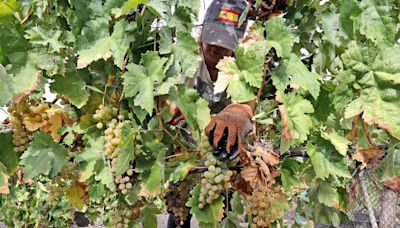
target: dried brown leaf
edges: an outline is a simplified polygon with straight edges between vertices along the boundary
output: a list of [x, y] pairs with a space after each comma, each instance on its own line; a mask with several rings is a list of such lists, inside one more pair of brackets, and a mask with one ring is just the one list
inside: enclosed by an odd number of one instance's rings
[[400, 193], [400, 176], [395, 176], [397, 177], [393, 177], [384, 181], [384, 185], [393, 191], [397, 193]]
[[370, 147], [368, 148], [359, 149], [352, 155], [352, 159], [357, 161], [362, 162], [362, 166], [360, 168], [362, 169], [366, 167], [366, 165], [372, 161], [376, 160], [380, 158], [384, 155], [384, 151], [377, 147]]
[[284, 105], [279, 105], [279, 107], [278, 107], [281, 114], [282, 120], [282, 137], [289, 143], [291, 142], [293, 138], [290, 128], [289, 118], [288, 113]]

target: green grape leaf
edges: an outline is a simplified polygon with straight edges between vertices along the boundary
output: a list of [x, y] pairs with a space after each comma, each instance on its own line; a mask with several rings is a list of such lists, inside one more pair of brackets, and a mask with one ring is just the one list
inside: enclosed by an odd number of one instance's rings
[[82, 107], [88, 102], [89, 98], [89, 93], [86, 89], [86, 83], [83, 77], [77, 72], [71, 72], [64, 76], [56, 75], [58, 76], [53, 77], [54, 81], [51, 85], [50, 88], [52, 91], [63, 95], [74, 105], [78, 108]]
[[160, 212], [160, 210], [154, 205], [148, 204], [150, 205], [147, 205], [143, 208], [140, 211], [140, 220], [143, 226], [144, 227], [153, 228], [157, 228], [157, 214], [161, 213]]
[[[313, 72], [310, 72], [307, 68], [302, 62], [295, 54], [291, 54], [289, 59], [284, 59], [279, 65], [276, 70], [272, 73], [272, 77], [273, 83], [279, 91], [284, 91], [289, 84], [292, 88], [297, 88], [299, 87], [307, 91], [312, 95], [314, 99], [317, 99], [320, 91], [320, 84], [319, 79], [320, 79], [319, 75]], [[293, 77], [290, 81], [289, 76]]]
[[15, 12], [18, 12], [19, 10], [19, 5], [17, 0], [8, 0], [6, 1], [0, 1], [0, 17], [7, 16], [7, 15], [11, 15]]
[[208, 102], [205, 100], [201, 98], [196, 102], [197, 107], [196, 110], [196, 119], [200, 130], [203, 131], [210, 121], [211, 119], [210, 113], [210, 109], [208, 106]]
[[223, 210], [224, 204], [223, 202], [224, 198], [221, 194], [218, 199], [214, 200], [211, 204], [207, 204], [203, 209], [198, 208], [200, 191], [200, 186], [201, 185], [197, 184], [192, 191], [193, 191], [192, 197], [189, 200], [186, 204], [186, 206], [190, 207], [190, 213], [194, 215], [199, 222], [202, 223], [206, 224], [208, 228], [208, 226], [213, 227], [217, 225], [219, 221], [221, 221], [223, 214], [224, 208]]
[[122, 13], [125, 14], [129, 12], [131, 10], [135, 8], [140, 4], [146, 4], [147, 2], [147, 0], [130, 0], [126, 1], [122, 7]]
[[58, 73], [62, 74], [66, 73], [64, 71], [64, 64], [62, 61], [61, 56], [56, 53], [48, 53], [47, 49], [45, 48], [37, 48], [33, 49], [29, 52], [28, 57], [29, 61], [39, 69], [45, 70], [47, 75], [52, 76]]
[[160, 46], [159, 53], [162, 55], [168, 54], [172, 52], [172, 48], [173, 42], [172, 32], [171, 28], [165, 26], [160, 29]]
[[239, 192], [235, 191], [233, 194], [231, 199], [230, 202], [232, 210], [235, 214], [243, 214], [244, 212], [244, 208], [243, 201], [244, 201], [243, 197]]
[[16, 95], [13, 99], [14, 102], [18, 102], [24, 97], [29, 94], [36, 89], [39, 84], [41, 79], [41, 75], [39, 71], [36, 69], [32, 63], [28, 61], [25, 65], [18, 69], [15, 69], [14, 76], [12, 79], [11, 84], [10, 84], [13, 88], [14, 95]]
[[61, 49], [66, 47], [63, 43], [59, 41], [62, 31], [58, 30], [46, 29], [40, 26], [33, 26], [35, 27], [31, 27], [28, 31], [27, 29], [26, 32], [25, 38], [29, 40], [33, 44], [42, 46], [49, 47], [49, 52], [52, 53], [56, 52], [60, 52]]
[[298, 144], [302, 143], [306, 140], [312, 126], [311, 117], [307, 114], [315, 112], [311, 103], [311, 102], [294, 93], [290, 93], [290, 94], [282, 96], [282, 105], [279, 105], [279, 110], [281, 114], [282, 120], [282, 140], [283, 140], [291, 144]]
[[12, 137], [11, 133], [0, 133], [0, 140], [1, 144], [0, 151], [0, 163], [1, 163], [5, 166], [7, 170], [6, 171], [10, 174], [14, 173], [17, 170], [19, 162], [19, 154], [13, 151], [13, 148]]
[[3, 65], [0, 64], [0, 106], [3, 106], [11, 100], [13, 96], [13, 90], [11, 86], [11, 81], [8, 75], [3, 66]]
[[134, 97], [134, 102], [135, 106], [139, 106], [151, 115], [154, 107], [154, 83], [161, 83], [165, 76], [164, 66], [168, 59], [159, 57], [157, 52], [148, 52], [143, 54], [142, 53], [141, 64], [143, 65], [139, 65], [131, 63], [127, 66], [127, 70], [122, 77], [124, 78], [124, 91], [125, 97]]
[[40, 132], [34, 134], [34, 138], [27, 150], [22, 154], [20, 164], [24, 166], [24, 178], [33, 178], [40, 174], [49, 175], [52, 177], [56, 176], [66, 164], [67, 150], [61, 145], [53, 141], [52, 137], [50, 135]]
[[174, 87], [170, 91], [169, 97], [170, 101], [176, 104], [181, 112], [185, 115], [185, 120], [189, 126], [194, 131], [198, 129], [197, 127], [197, 123], [196, 114], [193, 110], [197, 110], [196, 102], [199, 98], [200, 97], [196, 90], [194, 89], [189, 89], [185, 87], [187, 86], [181, 85], [177, 87], [179, 88], [177, 92]]
[[112, 56], [113, 51], [117, 49], [117, 44], [108, 31], [109, 23], [108, 18], [102, 17], [87, 22], [82, 30], [81, 38], [77, 44], [77, 48], [79, 48], [79, 56], [77, 62], [77, 69], [81, 69], [86, 67], [94, 61], [101, 59], [106, 60]]
[[360, 33], [364, 35], [375, 43], [379, 45], [387, 44], [391, 46], [395, 42], [396, 28], [396, 21], [394, 18], [395, 14], [391, 13], [395, 11], [393, 4], [389, 5], [388, 2], [376, 0], [362, 0], [359, 5], [362, 11], [358, 18], [360, 29]]
[[190, 160], [186, 162], [180, 162], [179, 164], [174, 170], [171, 174], [169, 180], [175, 183], [179, 181], [181, 181], [185, 179], [189, 173], [189, 171], [196, 167], [196, 163], [194, 160]]
[[272, 18], [268, 20], [266, 24], [267, 36], [267, 44], [275, 48], [279, 57], [287, 58], [290, 57], [294, 42], [293, 41], [293, 36], [289, 27], [285, 26], [285, 19], [284, 19], [280, 17], [272, 17]]
[[84, 151], [75, 157], [75, 161], [81, 164], [81, 168], [82, 174], [83, 179], [87, 180], [94, 176], [95, 180], [107, 186], [107, 188], [114, 192], [115, 186], [111, 170], [107, 161], [104, 154], [104, 139], [101, 137], [94, 139], [89, 139], [89, 147], [87, 146]]
[[164, 95], [168, 94], [171, 88], [172, 87], [173, 87], [177, 84], [181, 84], [181, 80], [177, 77], [168, 77], [167, 80], [166, 80], [159, 86], [158, 87], [156, 91], [155, 95], [160, 96], [160, 95]]
[[160, 151], [158, 155], [157, 154], [157, 159], [150, 168], [149, 172], [142, 173], [140, 176], [142, 178], [144, 187], [150, 192], [152, 193], [156, 192], [157, 189], [159, 189], [164, 179], [164, 175], [165, 165], [164, 166], [165, 149], [164, 151]]
[[349, 104], [345, 112], [345, 118], [349, 118], [362, 112], [362, 117], [367, 124], [372, 125], [376, 124], [381, 128], [385, 130], [395, 138], [400, 139], [400, 118], [398, 114], [400, 111], [400, 105], [397, 93], [400, 89], [400, 73], [394, 74], [383, 72], [368, 72], [359, 82], [363, 89], [360, 92], [361, 96]]
[[333, 131], [329, 131], [327, 132], [321, 131], [321, 137], [331, 142], [331, 143], [340, 154], [344, 156], [347, 154], [348, 146], [352, 143], [344, 137], [338, 134], [337, 132]]
[[321, 138], [317, 138], [315, 146], [310, 141], [306, 147], [307, 153], [310, 157], [316, 176], [324, 180], [329, 177], [329, 175], [348, 178], [350, 177], [349, 169], [348, 171], [347, 167], [346, 158], [334, 152], [335, 150], [333, 146], [327, 141]]
[[400, 153], [399, 144], [398, 144], [390, 148], [389, 148], [389, 149], [386, 156], [382, 161], [380, 165], [380, 169], [384, 171], [380, 174], [383, 181], [396, 177], [400, 176]]
[[239, 219], [236, 214], [232, 212], [228, 212], [227, 215], [227, 217], [220, 223], [221, 228], [240, 228], [244, 227], [239, 223], [241, 223]]
[[336, 112], [342, 112], [347, 105], [353, 101], [355, 97], [355, 93], [352, 89], [352, 86], [356, 79], [356, 76], [349, 71], [342, 71], [334, 80], [333, 82], [336, 86], [334, 90], [331, 94], [332, 101], [334, 108]]
[[124, 59], [130, 44], [132, 42], [136, 39], [135, 38], [132, 33], [132, 31], [136, 28], [134, 23], [129, 23], [129, 22], [125, 20], [121, 20], [115, 23], [113, 34], [112, 32], [111, 39], [115, 40], [116, 46], [112, 49], [112, 53], [114, 60], [115, 65], [122, 69], [124, 64]]
[[338, 208], [339, 206], [339, 195], [335, 187], [331, 186], [330, 183], [324, 181], [324, 182], [319, 183], [317, 190], [317, 197], [319, 202], [329, 207], [333, 207]]
[[284, 187], [285, 191], [290, 192], [291, 188], [300, 185], [301, 181], [298, 175], [300, 169], [300, 165], [298, 161], [295, 160], [297, 159], [291, 158], [285, 158], [281, 163], [280, 168], [281, 174], [282, 186]]
[[348, 48], [345, 53], [344, 52], [341, 56], [343, 63], [347, 68], [360, 73], [366, 73], [370, 71], [371, 69], [372, 64], [379, 53], [379, 52], [380, 51], [375, 48], [367, 46], [358, 46], [355, 42], [351, 42], [348, 46]]
[[231, 57], [225, 57], [217, 63], [217, 68], [220, 70], [218, 74], [218, 78], [215, 84], [214, 91], [215, 94], [222, 92], [226, 89], [229, 97], [236, 102], [241, 103], [247, 102], [255, 99], [255, 88], [250, 86], [245, 80], [245, 79], [241, 77], [241, 72], [238, 67], [236, 63], [235, 58]]
[[340, 46], [342, 42], [346, 37], [345, 33], [342, 30], [340, 24], [340, 15], [334, 12], [330, 11], [326, 11], [322, 14], [321, 21], [322, 27], [324, 31], [324, 36], [328, 41], [337, 46]]
[[129, 205], [134, 205], [137, 201], [139, 197], [139, 195], [141, 188], [140, 182], [138, 182], [131, 188], [133, 189], [129, 191], [128, 195], [126, 195], [125, 200]]
[[131, 160], [132, 162], [135, 158], [135, 138], [138, 133], [139, 129], [139, 127], [134, 125], [132, 122], [128, 124], [129, 123], [125, 122], [122, 129], [122, 142], [120, 146], [119, 146], [121, 150], [117, 160], [117, 166], [116, 175], [121, 175], [127, 171], [128, 171]]
[[189, 32], [185, 32], [179, 31], [176, 35], [176, 41], [173, 45], [173, 53], [175, 57], [175, 61], [176, 61], [180, 64], [182, 74], [188, 77], [193, 77], [199, 64], [200, 58], [198, 54], [198, 46], [195, 40]]

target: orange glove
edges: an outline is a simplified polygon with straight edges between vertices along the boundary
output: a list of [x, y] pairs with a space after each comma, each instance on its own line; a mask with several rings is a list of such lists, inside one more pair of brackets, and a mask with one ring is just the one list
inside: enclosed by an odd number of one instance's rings
[[213, 155], [218, 156], [221, 161], [227, 158], [231, 160], [237, 157], [239, 153], [243, 141], [246, 135], [252, 131], [253, 127], [250, 119], [254, 116], [250, 106], [243, 104], [230, 104], [223, 110], [214, 117], [207, 126], [205, 130], [206, 134], [209, 138], [210, 144], [214, 147]]

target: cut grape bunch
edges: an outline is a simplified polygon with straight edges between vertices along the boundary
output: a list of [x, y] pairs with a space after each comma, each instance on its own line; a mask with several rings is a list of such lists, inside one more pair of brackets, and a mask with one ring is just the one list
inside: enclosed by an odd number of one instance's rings
[[139, 218], [140, 212], [140, 208], [142, 207], [142, 203], [138, 202], [131, 206], [124, 204], [119, 203], [118, 206], [114, 209], [112, 219], [112, 227], [121, 228], [128, 228], [131, 221], [137, 220]]
[[230, 181], [234, 174], [234, 172], [228, 168], [230, 164], [226, 162], [218, 161], [210, 152], [206, 158], [205, 165], [208, 169], [203, 175], [201, 182], [201, 186], [199, 198], [199, 205], [198, 205], [200, 209], [204, 208], [207, 204], [211, 204], [215, 200], [219, 198], [223, 190], [231, 188], [232, 186]]

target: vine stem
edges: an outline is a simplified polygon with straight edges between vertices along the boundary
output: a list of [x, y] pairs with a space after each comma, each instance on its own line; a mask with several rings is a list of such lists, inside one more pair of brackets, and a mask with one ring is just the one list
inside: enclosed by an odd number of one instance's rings
[[363, 129], [367, 136], [367, 138], [369, 142], [371, 145], [376, 147], [377, 145], [377, 144], [371, 136], [368, 131], [368, 129], [364, 120], [361, 117], [361, 121]]
[[30, 17], [33, 13], [33, 11], [29, 11], [29, 12], [23, 19], [20, 23], [21, 25], [25, 23]]

